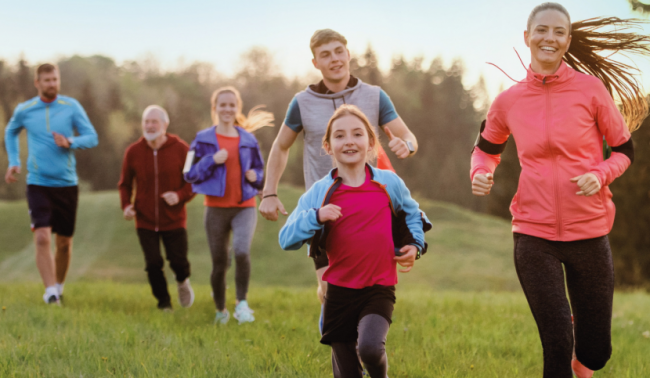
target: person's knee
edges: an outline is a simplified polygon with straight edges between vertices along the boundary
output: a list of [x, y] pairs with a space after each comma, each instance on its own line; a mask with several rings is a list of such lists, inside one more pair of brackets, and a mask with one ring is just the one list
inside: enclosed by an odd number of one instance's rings
[[148, 272], [158, 272], [163, 270], [164, 268], [164, 262], [162, 258], [158, 259], [147, 260], [145, 270]]
[[374, 342], [376, 343], [363, 342], [359, 344], [359, 356], [364, 364], [374, 366], [381, 364], [385, 356], [385, 347], [383, 343]]
[[576, 356], [579, 362], [589, 369], [596, 371], [601, 369], [605, 367], [611, 356], [612, 351], [611, 344], [607, 347], [597, 348], [592, 348], [588, 351], [582, 351], [580, 347], [576, 349]]
[[51, 243], [51, 233], [47, 230], [38, 229], [37, 231], [36, 229], [34, 236], [35, 244], [39, 247], [49, 247]]

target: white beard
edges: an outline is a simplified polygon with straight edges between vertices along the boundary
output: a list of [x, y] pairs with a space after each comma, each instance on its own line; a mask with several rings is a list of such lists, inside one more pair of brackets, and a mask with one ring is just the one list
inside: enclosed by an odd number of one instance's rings
[[150, 142], [155, 140], [163, 134], [163, 132], [161, 129], [160, 131], [153, 133], [151, 133], [143, 132], [143, 136], [147, 141], [151, 141]]

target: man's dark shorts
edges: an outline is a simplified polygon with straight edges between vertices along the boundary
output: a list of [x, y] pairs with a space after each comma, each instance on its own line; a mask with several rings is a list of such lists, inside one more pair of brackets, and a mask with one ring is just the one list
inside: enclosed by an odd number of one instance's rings
[[58, 235], [70, 237], [74, 235], [77, 208], [78, 202], [78, 186], [64, 187], [49, 187], [33, 185], [27, 185], [27, 198], [31, 222], [32, 231], [39, 228], [52, 227], [52, 232]]

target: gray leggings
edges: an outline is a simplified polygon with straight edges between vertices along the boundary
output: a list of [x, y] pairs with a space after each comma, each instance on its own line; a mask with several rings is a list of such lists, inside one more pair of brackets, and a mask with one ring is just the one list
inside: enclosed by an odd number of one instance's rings
[[361, 360], [371, 378], [385, 378], [387, 374], [388, 366], [385, 348], [386, 339], [389, 329], [390, 324], [383, 316], [375, 314], [370, 314], [365, 316], [359, 321], [358, 328], [358, 355], [357, 352], [357, 342], [332, 342], [332, 359], [333, 373], [335, 378], [362, 378]]
[[232, 249], [235, 255], [236, 265], [235, 279], [236, 285], [236, 294], [239, 301], [246, 300], [250, 277], [250, 261], [249, 252], [257, 221], [256, 207], [234, 208], [228, 208], [206, 207], [204, 220], [207, 237], [213, 263], [211, 277], [211, 283], [213, 291], [213, 297], [217, 310], [221, 311], [225, 309], [226, 274], [231, 262], [231, 254], [228, 247], [231, 230], [233, 235]]

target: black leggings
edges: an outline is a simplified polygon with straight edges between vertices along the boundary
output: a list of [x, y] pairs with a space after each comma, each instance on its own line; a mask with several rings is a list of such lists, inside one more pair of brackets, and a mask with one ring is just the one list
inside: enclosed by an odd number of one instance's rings
[[[552, 241], [532, 236], [514, 233], [514, 258], [518, 277], [527, 299], [538, 328], [544, 352], [544, 378], [572, 378], [571, 362], [574, 345], [574, 329], [575, 331], [575, 351], [578, 361], [591, 370], [598, 370], [604, 367], [612, 354], [611, 337], [611, 325], [614, 283], [614, 276], [610, 245], [607, 236], [591, 239], [567, 242]], [[565, 285], [565, 273], [569, 299], [567, 300]], [[574, 323], [572, 327], [571, 315], [573, 311]]]
[[361, 360], [371, 378], [385, 378], [388, 370], [387, 358], [385, 350], [386, 339], [389, 329], [390, 324], [383, 316], [375, 314], [365, 315], [359, 322], [358, 327], [358, 355], [357, 353], [357, 341], [343, 342], [332, 342], [332, 362], [334, 378], [362, 378], [362, 368], [359, 359]]

